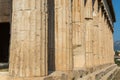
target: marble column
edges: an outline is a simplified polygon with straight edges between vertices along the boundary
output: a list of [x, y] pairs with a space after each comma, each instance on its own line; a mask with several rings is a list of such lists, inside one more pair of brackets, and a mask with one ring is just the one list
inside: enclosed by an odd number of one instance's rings
[[110, 31], [110, 35], [111, 45], [111, 62], [113, 65], [114, 61], [114, 53], [115, 55], [114, 51], [114, 47], [113, 44], [114, 46], [113, 35], [113, 30], [112, 32], [113, 26]]
[[[113, 36], [113, 32], [115, 32], [111, 29], [113, 29], [113, 26], [110, 30], [110, 37], [111, 43], [110, 41], [111, 45], [111, 63], [114, 63], [114, 53], [115, 55], [114, 49], [114, 45]], [[110, 24], [110, 26], [111, 26], [111, 25]]]
[[72, 4], [71, 0], [55, 0], [55, 69], [58, 71], [71, 71], [73, 68], [73, 61], [72, 46], [72, 16], [71, 11], [72, 13], [71, 9], [72, 11], [71, 6], [72, 5], [71, 2]]
[[85, 28], [83, 24], [83, 20], [84, 16], [83, 15], [84, 11], [81, 9], [84, 8], [84, 1], [80, 0], [73, 0], [72, 5], [73, 5], [72, 8], [72, 17], [73, 31], [73, 43], [72, 41], [73, 47], [73, 53], [74, 67], [73, 65], [74, 69], [75, 70], [79, 70], [83, 68], [85, 68], [85, 42], [84, 38], [85, 34], [84, 35]]
[[100, 5], [99, 8], [99, 55], [100, 61], [100, 65], [102, 65], [102, 9]]
[[105, 64], [105, 58], [104, 49], [104, 45], [103, 47], [104, 43], [104, 12], [102, 12], [102, 23], [101, 28], [102, 26], [102, 33], [101, 31], [102, 37], [102, 38], [101, 42], [102, 40], [101, 45], [102, 51], [101, 49], [102, 59], [102, 64]]
[[87, 19], [93, 18], [93, 0], [86, 0], [85, 7], [85, 18], [89, 18]]
[[85, 16], [86, 22], [85, 20], [86, 24], [86, 32], [85, 37], [86, 41], [85, 39], [86, 43], [86, 49], [85, 47], [86, 51], [86, 67], [89, 68], [93, 68], [93, 6], [92, 8], [93, 4], [92, 6], [92, 0], [87, 0], [85, 8]]
[[94, 5], [93, 9], [94, 7], [93, 15], [93, 23], [94, 27], [92, 28], [94, 28], [93, 33], [94, 31], [93, 37], [93, 41], [94, 39], [93, 44], [93, 50], [94, 62], [94, 66], [98, 66], [100, 64], [99, 55], [100, 51], [99, 53], [99, 39], [100, 41], [99, 36], [99, 23], [98, 19], [99, 21], [98, 8], [98, 0], [95, 0]]
[[113, 46], [112, 37], [112, 31], [110, 27], [111, 27], [110, 25], [109, 30], [109, 43], [112, 43], [110, 44], [109, 45], [109, 49], [110, 53], [109, 51], [110, 56], [109, 63], [112, 63], [112, 60], [115, 59], [111, 57], [113, 57], [112, 53], [113, 55], [113, 49], [112, 44]]
[[109, 55], [108, 59], [108, 63], [110, 63], [111, 56], [111, 52], [110, 48], [111, 50], [110, 39], [110, 25], [108, 28], [108, 44], [109, 42], [108, 47], [108, 57]]
[[104, 25], [104, 51], [105, 61], [104, 59], [105, 63], [106, 64], [107, 64], [107, 60], [108, 52], [107, 53], [108, 49], [107, 41], [108, 43], [107, 39], [108, 41], [107, 34], [107, 28], [108, 30], [107, 22], [107, 18], [105, 16]]
[[111, 50], [110, 38], [110, 26], [108, 26], [108, 51], [107, 56], [109, 56], [108, 59], [108, 63], [110, 63], [111, 56], [111, 52], [110, 48]]
[[[109, 57], [109, 63], [111, 63], [111, 52], [112, 50], [110, 50], [111, 49], [113, 49], [111, 47], [111, 43], [110, 45], [109, 43], [109, 51], [108, 53]], [[110, 44], [111, 42], [110, 35], [110, 25], [108, 30], [109, 36], [109, 37], [108, 40], [109, 38], [109, 42]]]
[[47, 30], [48, 25], [47, 18], [48, 20], [47, 11], [47, 0], [12, 0], [13, 2], [12, 22], [11, 35], [11, 40], [10, 57], [10, 66], [9, 73], [10, 71], [10, 76], [19, 77], [41, 77], [46, 76], [48, 72], [47, 71], [47, 33], [48, 35]]

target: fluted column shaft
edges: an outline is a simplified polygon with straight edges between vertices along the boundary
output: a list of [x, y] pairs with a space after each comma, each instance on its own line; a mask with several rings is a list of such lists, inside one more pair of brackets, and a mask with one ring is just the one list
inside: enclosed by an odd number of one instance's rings
[[85, 7], [85, 18], [93, 18], [93, 1], [91, 0], [86, 0]]
[[10, 59], [10, 69], [9, 71], [11, 76], [20, 77], [32, 77], [37, 76], [39, 77], [47, 75], [47, 28], [48, 24], [47, 19], [48, 18], [47, 13], [47, 0], [12, 0], [13, 2], [12, 22], [11, 39]]
[[85, 34], [86, 48], [85, 47], [86, 50], [86, 67], [89, 68], [93, 68], [93, 13], [92, 0], [87, 0], [86, 2], [85, 11], [86, 25], [86, 34]]
[[71, 6], [71, 2], [72, 4], [71, 0], [55, 0], [55, 69], [58, 71], [69, 71], [73, 69], [73, 62], [72, 47], [72, 24], [71, 20], [72, 22], [72, 18], [71, 15], [72, 17], [71, 11], [72, 13], [71, 9], [72, 11]]
[[113, 34], [112, 30], [110, 31], [111, 35], [111, 49], [112, 47], [111, 51], [112, 49], [111, 55], [112, 53], [111, 59], [111, 63], [114, 63], [114, 54], [115, 56], [114, 45]]
[[100, 60], [100, 64], [101, 66], [103, 61], [101, 60], [103, 59], [102, 56], [102, 9], [100, 5], [99, 7], [99, 56]]
[[105, 19], [104, 13], [101, 14], [103, 14], [102, 17], [102, 26], [101, 24], [102, 30], [102, 34], [101, 32], [102, 36], [102, 44], [101, 46], [102, 50], [101, 54], [102, 52], [102, 64], [105, 64], [106, 61], [104, 60], [106, 59], [105, 46], [102, 46], [105, 45], [105, 34], [104, 36], [105, 32], [105, 21], [104, 23]]
[[99, 20], [98, 7], [98, 0], [95, 0], [94, 5], [93, 9], [94, 7], [93, 15], [93, 23], [94, 27], [92, 28], [94, 28], [93, 33], [94, 31], [93, 37], [93, 41], [94, 39], [93, 44], [93, 50], [94, 62], [94, 66], [99, 66], [100, 62], [99, 57], [99, 52], [100, 54], [99, 49], [99, 39], [100, 41], [99, 36], [99, 21], [97, 20]]
[[[72, 41], [73, 47], [73, 52], [74, 66], [74, 70], [78, 69], [85, 68], [85, 38], [84, 40], [85, 33], [84, 32], [85, 28], [83, 24], [83, 21], [82, 21], [84, 17], [84, 15], [83, 17], [84, 12], [82, 8], [84, 8], [84, 1], [80, 0], [73, 0], [72, 5], [73, 5], [72, 10], [72, 17], [73, 31], [73, 43]], [[82, 60], [82, 62], [78, 62], [81, 61]]]
[[108, 57], [107, 59], [108, 53], [108, 44], [107, 31], [108, 27], [107, 22], [107, 18], [105, 16], [104, 25], [104, 46], [105, 52], [104, 50], [105, 57], [105, 61], [104, 59], [105, 63], [106, 65], [107, 63], [107, 61]]

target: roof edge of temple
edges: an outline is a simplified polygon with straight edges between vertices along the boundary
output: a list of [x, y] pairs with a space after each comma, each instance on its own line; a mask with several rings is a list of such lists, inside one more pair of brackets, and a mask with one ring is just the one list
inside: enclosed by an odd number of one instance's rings
[[100, 0], [102, 3], [107, 14], [112, 25], [113, 23], [114, 22], [116, 21], [114, 10], [112, 2], [112, 0]]
[[115, 14], [112, 2], [112, 0], [107, 0], [108, 4], [110, 8], [110, 11], [112, 15], [112, 19], [114, 23], [116, 21]]

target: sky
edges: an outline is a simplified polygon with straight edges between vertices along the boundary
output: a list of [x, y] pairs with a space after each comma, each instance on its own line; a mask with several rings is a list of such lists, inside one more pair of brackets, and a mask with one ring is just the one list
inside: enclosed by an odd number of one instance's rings
[[112, 0], [115, 13], [116, 18], [116, 22], [114, 24], [114, 41], [116, 41], [120, 40], [120, 0]]

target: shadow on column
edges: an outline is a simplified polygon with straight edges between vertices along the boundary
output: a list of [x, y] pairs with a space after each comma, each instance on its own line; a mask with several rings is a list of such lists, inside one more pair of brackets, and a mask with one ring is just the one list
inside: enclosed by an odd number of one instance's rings
[[55, 16], [54, 11], [54, 0], [48, 0], [48, 68], [49, 74], [53, 72], [54, 70], [55, 72], [55, 25], [54, 23], [55, 19], [54, 21]]

